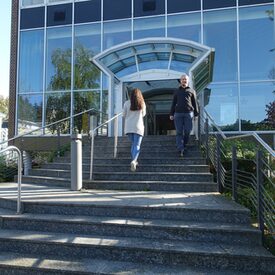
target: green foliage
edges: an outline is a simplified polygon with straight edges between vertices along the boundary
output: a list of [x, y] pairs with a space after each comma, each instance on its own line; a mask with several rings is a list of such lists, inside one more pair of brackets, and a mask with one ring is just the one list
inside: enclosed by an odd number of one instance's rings
[[[222, 157], [222, 165], [227, 171], [231, 170], [232, 166], [232, 145], [236, 146], [237, 160], [237, 170], [246, 172], [248, 177], [257, 176], [256, 165], [256, 154], [257, 150], [262, 149], [254, 142], [249, 139], [247, 140], [230, 140], [224, 141], [222, 146], [224, 154]], [[237, 202], [251, 210], [251, 214], [252, 220], [257, 220], [257, 210], [255, 204], [257, 194], [255, 188], [257, 187], [252, 188], [252, 186], [246, 181], [250, 181], [247, 179], [238, 183], [237, 192]], [[274, 172], [275, 163], [274, 159], [269, 158], [268, 152], [263, 151], [263, 157], [264, 163], [268, 164], [269, 168], [265, 165], [263, 169], [265, 175], [266, 175], [263, 179], [263, 190], [265, 198], [265, 203], [275, 200], [274, 177], [270, 173], [270, 170]], [[275, 253], [274, 242], [274, 236], [272, 242], [270, 235], [269, 228], [266, 228], [265, 233], [265, 241], [266, 245], [271, 252]], [[274, 213], [268, 213], [270, 212], [269, 208], [265, 208], [265, 218], [266, 226], [268, 227], [268, 223], [269, 215], [272, 219]], [[231, 196], [231, 191], [226, 190], [225, 196]], [[269, 178], [266, 177], [270, 175]], [[272, 206], [271, 209], [272, 212]]]
[[37, 151], [31, 151], [30, 153], [32, 160], [32, 166], [35, 167], [40, 167], [44, 164], [46, 163], [53, 162], [55, 158], [59, 155], [60, 156], [64, 156], [70, 149], [70, 143], [69, 143], [67, 144], [66, 144], [60, 148], [59, 153], [56, 149], [56, 151], [43, 152]]
[[[64, 92], [66, 93], [60, 93], [50, 94], [47, 99], [46, 112], [46, 120], [47, 124], [49, 124], [70, 116], [71, 96], [72, 95], [68, 92]], [[56, 124], [53, 125], [48, 128], [51, 132], [52, 134], [57, 133], [59, 127], [61, 133], [65, 133], [63, 134], [69, 133], [70, 126], [70, 122], [71, 121], [67, 120], [60, 123]]]
[[29, 100], [29, 97], [22, 97], [24, 96], [18, 98], [19, 104], [18, 112], [18, 116], [21, 120], [22, 125], [23, 123], [23, 121], [36, 122], [41, 122], [42, 120], [42, 102], [39, 104], [36, 103], [36, 101], [33, 105]]
[[[273, 130], [275, 129], [273, 124], [269, 123], [269, 120], [267, 120], [269, 116], [267, 113], [267, 118], [262, 121], [258, 122], [252, 122], [249, 120], [241, 120], [241, 123], [242, 131], [258, 131]], [[237, 131], [239, 128], [239, 122], [238, 119], [235, 123], [228, 125], [222, 126], [220, 127], [222, 131]], [[271, 103], [270, 102], [267, 106], [266, 104], [266, 112], [269, 112], [268, 111], [269, 105], [270, 104], [273, 104]]]
[[9, 99], [10, 98], [5, 98], [4, 96], [0, 95], [0, 112], [6, 115], [8, 115]]
[[[47, 124], [49, 124], [70, 116], [71, 108], [71, 101], [73, 101], [74, 110], [72, 111], [76, 114], [92, 108], [99, 109], [100, 95], [98, 91], [73, 92], [73, 99], [70, 92], [71, 88], [71, 56], [72, 54], [71, 49], [61, 50], [63, 49], [56, 49], [53, 53], [51, 58], [53, 66], [55, 67], [55, 73], [52, 77], [49, 85], [48, 90], [58, 91], [63, 90], [63, 93], [54, 93], [48, 95], [46, 109], [46, 118]], [[94, 55], [91, 51], [76, 41], [74, 53], [74, 89], [99, 89], [99, 81], [100, 71], [90, 62], [90, 58]], [[88, 116], [87, 114], [80, 117], [74, 118], [74, 130], [79, 131], [77, 132], [87, 131], [88, 127]], [[50, 127], [49, 130], [53, 133], [57, 133], [59, 127], [60, 133], [68, 133], [70, 128], [70, 121], [65, 121], [58, 125], [56, 124]]]
[[86, 48], [78, 42], [76, 42], [74, 54], [75, 54], [74, 69], [74, 89], [98, 89], [100, 84], [96, 81], [99, 79], [100, 73], [99, 69], [98, 69], [90, 62], [90, 58], [94, 55], [93, 52]]
[[269, 124], [271, 128], [275, 129], [275, 101], [273, 101], [266, 105], [266, 110], [267, 116], [266, 120], [265, 120], [267, 124]]
[[17, 175], [18, 168], [17, 165], [17, 161], [12, 161], [14, 160], [7, 161], [5, 157], [1, 156], [0, 159], [0, 182], [9, 182], [14, 181], [14, 176]]

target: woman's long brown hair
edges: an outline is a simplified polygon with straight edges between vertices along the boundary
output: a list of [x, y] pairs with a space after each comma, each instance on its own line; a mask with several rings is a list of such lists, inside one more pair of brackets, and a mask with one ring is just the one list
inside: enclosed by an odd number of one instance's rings
[[131, 92], [130, 101], [131, 103], [130, 110], [134, 111], [139, 110], [141, 110], [143, 106], [144, 103], [144, 99], [142, 94], [140, 90], [136, 88]]

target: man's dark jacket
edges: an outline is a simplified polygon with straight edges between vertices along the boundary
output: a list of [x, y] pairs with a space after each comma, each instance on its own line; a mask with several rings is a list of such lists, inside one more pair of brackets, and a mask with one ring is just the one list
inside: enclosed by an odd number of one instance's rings
[[170, 113], [171, 116], [174, 116], [174, 113], [187, 113], [194, 112], [194, 116], [198, 116], [199, 112], [196, 95], [195, 91], [189, 87], [183, 88], [181, 85], [179, 88], [175, 90], [171, 108]]

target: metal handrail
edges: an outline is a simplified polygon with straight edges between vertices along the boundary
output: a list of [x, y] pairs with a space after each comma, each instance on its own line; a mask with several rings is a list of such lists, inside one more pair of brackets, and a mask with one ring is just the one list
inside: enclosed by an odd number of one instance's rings
[[89, 179], [92, 180], [93, 176], [93, 166], [94, 148], [94, 139], [96, 131], [105, 125], [109, 124], [110, 122], [114, 120], [114, 158], [116, 158], [117, 154], [117, 148], [118, 130], [118, 117], [123, 114], [123, 112], [119, 112], [121, 113], [115, 115], [110, 119], [96, 127], [92, 130], [91, 129], [89, 133], [91, 138], [91, 145], [90, 164], [90, 175]]
[[9, 146], [4, 149], [1, 150], [0, 153], [1, 154], [7, 151], [15, 151], [18, 155], [18, 189], [17, 206], [17, 214], [20, 214], [21, 212], [21, 192], [22, 174], [22, 154], [20, 150], [15, 146]]
[[38, 128], [30, 131], [26, 133], [25, 133], [15, 136], [14, 137], [0, 143], [0, 145], [11, 141], [19, 138], [30, 134], [37, 131], [44, 129], [59, 123], [75, 117], [88, 112], [94, 111], [98, 113], [104, 113], [100, 111], [95, 109], [96, 108], [92, 108], [81, 112], [68, 117], [62, 119]]
[[[238, 196], [243, 194], [238, 192], [238, 188], [247, 187], [248, 183], [250, 190], [252, 187], [252, 194], [248, 197], [253, 205], [251, 209], [255, 208], [257, 216], [259, 228], [262, 233], [262, 237], [264, 237], [266, 227], [269, 233], [274, 237], [275, 226], [270, 223], [269, 213], [274, 212], [274, 199], [268, 194], [264, 183], [271, 183], [271, 188], [275, 186], [272, 180], [271, 181], [272, 173], [271, 168], [265, 160], [271, 158], [275, 158], [275, 151], [267, 144], [261, 138], [256, 132], [253, 132], [227, 137], [209, 114], [205, 110], [201, 117], [202, 117], [204, 128], [200, 127], [199, 130], [200, 131], [199, 135], [205, 149], [206, 157], [213, 165], [217, 174], [217, 181], [219, 192], [223, 192], [225, 188], [232, 191], [232, 199], [238, 202]], [[237, 149], [236, 145], [232, 145], [232, 161], [231, 168], [225, 169], [222, 162], [223, 147], [221, 141], [224, 140], [232, 140], [245, 138], [243, 137], [251, 137], [265, 149], [267, 154], [263, 154], [258, 145], [254, 162], [255, 164], [254, 172], [248, 172], [248, 170], [240, 170], [237, 165]], [[210, 132], [208, 128], [210, 123], [215, 128]], [[214, 139], [208, 137], [210, 133], [214, 138]], [[229, 179], [225, 180], [227, 176]]]
[[[18, 154], [18, 189], [17, 208], [17, 214], [21, 213], [21, 193], [22, 173], [22, 160], [23, 162], [21, 150], [15, 146], [12, 145], [5, 148], [0, 151], [0, 154], [5, 152], [8, 151], [16, 151]], [[73, 115], [54, 122], [30, 131], [26, 133], [21, 134], [0, 143], [0, 145], [4, 144], [24, 136], [28, 135], [32, 133], [49, 127], [59, 123], [78, 116], [82, 114], [87, 113], [93, 111], [97, 113], [102, 113], [102, 112], [95, 109], [95, 108], [91, 108], [89, 109]]]
[[212, 123], [217, 129], [219, 133], [225, 141], [226, 140], [241, 138], [248, 137], [253, 137], [273, 156], [271, 157], [275, 157], [275, 152], [260, 136], [255, 132], [250, 133], [246, 134], [242, 134], [233, 136], [227, 137], [220, 128], [214, 121], [212, 117], [210, 115], [205, 109], [204, 111], [206, 115], [211, 121]]

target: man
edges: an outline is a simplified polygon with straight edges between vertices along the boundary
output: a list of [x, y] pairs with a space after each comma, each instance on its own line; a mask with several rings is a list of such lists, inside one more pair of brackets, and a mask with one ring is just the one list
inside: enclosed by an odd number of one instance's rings
[[186, 149], [186, 145], [188, 142], [190, 133], [192, 129], [192, 120], [193, 116], [198, 116], [199, 112], [198, 107], [196, 96], [196, 92], [188, 86], [189, 82], [189, 78], [187, 74], [183, 74], [180, 79], [180, 87], [175, 91], [172, 103], [170, 114], [170, 120], [174, 120], [176, 131], [176, 143], [177, 149], [180, 153], [180, 156], [183, 156], [184, 152]]

